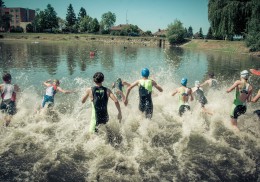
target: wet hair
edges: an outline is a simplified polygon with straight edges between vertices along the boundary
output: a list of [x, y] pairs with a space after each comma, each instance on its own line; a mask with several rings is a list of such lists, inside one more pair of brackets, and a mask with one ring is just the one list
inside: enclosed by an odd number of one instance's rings
[[104, 76], [102, 72], [96, 72], [93, 77], [93, 81], [96, 83], [102, 83], [104, 80]]
[[11, 75], [12, 74], [7, 73], [3, 75], [2, 78], [4, 82], [10, 82], [12, 78]]
[[60, 81], [58, 79], [54, 79], [53, 82], [54, 84], [54, 82], [58, 85], [60, 85]]
[[214, 77], [214, 73], [212, 72], [207, 75], [211, 78], [213, 78]]

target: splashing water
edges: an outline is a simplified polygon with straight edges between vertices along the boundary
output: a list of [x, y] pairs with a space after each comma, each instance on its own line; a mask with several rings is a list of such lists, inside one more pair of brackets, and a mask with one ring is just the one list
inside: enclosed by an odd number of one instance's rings
[[[72, 78], [60, 72], [61, 68], [57, 68], [56, 72], [59, 73], [62, 88], [72, 88], [79, 91], [75, 94], [65, 95], [58, 93], [55, 97], [55, 105], [53, 110], [44, 110], [35, 113], [41, 102], [44, 88], [39, 86], [39, 80], [32, 78], [36, 74], [29, 71], [20, 71], [14, 79], [21, 85], [22, 91], [19, 95], [17, 104], [18, 112], [13, 118], [9, 127], [3, 127], [3, 114], [0, 112], [0, 181], [68, 181], [72, 182], [87, 181], [232, 181], [260, 181], [260, 161], [259, 157], [260, 151], [260, 122], [253, 111], [257, 106], [249, 105], [246, 114], [239, 117], [238, 122], [239, 132], [232, 131], [229, 115], [233, 99], [233, 94], [226, 94], [225, 91], [228, 85], [234, 81], [232, 77], [224, 80], [220, 75], [217, 79], [222, 81], [222, 87], [215, 91], [206, 91], [206, 95], [209, 102], [205, 107], [215, 113], [211, 116], [201, 112], [200, 104], [195, 101], [190, 103], [191, 112], [186, 112], [181, 118], [178, 114], [178, 98], [171, 96], [172, 91], [179, 86], [179, 80], [183, 75], [188, 74], [190, 79], [187, 85], [191, 86], [196, 79], [203, 79], [203, 74], [195, 79], [197, 69], [195, 61], [188, 56], [171, 55], [166, 51], [166, 64], [171, 64], [171, 59], [175, 56], [176, 68], [168, 67], [158, 67], [157, 63], [150, 69], [151, 75], [163, 88], [165, 92], [159, 93], [155, 88], [153, 95], [154, 112], [151, 120], [145, 119], [138, 109], [138, 89], [134, 87], [129, 97], [129, 103], [127, 107], [120, 103], [123, 117], [122, 123], [117, 123], [117, 110], [112, 101], [108, 102], [109, 122], [104, 126], [100, 126], [98, 134], [90, 134], [88, 130], [91, 116], [91, 105], [89, 101], [85, 104], [81, 105], [81, 98], [85, 92], [86, 88], [92, 86], [91, 76], [80, 76], [78, 72], [76, 77]], [[108, 78], [114, 78], [121, 76], [129, 82], [136, 80], [141, 75], [135, 68], [146, 66], [139, 63], [128, 62], [129, 71], [125, 75], [126, 68], [120, 70]], [[125, 55], [126, 63], [132, 55], [135, 60], [141, 59], [135, 54]], [[181, 69], [188, 65], [195, 65], [192, 71]], [[98, 54], [99, 58], [106, 57], [101, 50]], [[105, 65], [108, 70], [106, 75], [112, 74], [109, 66]], [[109, 81], [105, 79], [104, 85], [110, 87]], [[96, 70], [96, 63], [89, 68]], [[44, 77], [50, 76], [43, 73], [40, 75]], [[227, 76], [231, 73], [222, 73]], [[126, 50], [131, 52], [131, 47]], [[182, 63], [180, 59], [186, 59]], [[154, 60], [163, 59], [159, 57]], [[71, 67], [67, 67], [72, 72]]]
[[[198, 103], [194, 102], [190, 103], [193, 111], [185, 113], [183, 117], [178, 117], [178, 110], [177, 97], [170, 97], [170, 92], [177, 87], [177, 83], [162, 85], [164, 92], [160, 93], [155, 91], [153, 99], [154, 105], [154, 115], [152, 120], [146, 120], [138, 110], [138, 93], [136, 88], [132, 91], [129, 100], [129, 106], [125, 107], [121, 102], [123, 122], [119, 124], [116, 118], [117, 112], [114, 105], [110, 100], [109, 107], [110, 120], [106, 126], [101, 126], [98, 134], [90, 135], [88, 131], [91, 113], [90, 102], [83, 106], [80, 99], [84, 92], [86, 86], [91, 84], [90, 80], [85, 81], [77, 77], [74, 82], [76, 88], [80, 88], [79, 94], [56, 97], [54, 112], [45, 110], [39, 113], [34, 113], [35, 105], [42, 99], [32, 87], [28, 88], [21, 93], [18, 103], [18, 112], [14, 117], [10, 126], [6, 128], [1, 127], [0, 158], [1, 165], [0, 170], [1, 181], [255, 181], [259, 180], [259, 160], [260, 146], [259, 136], [260, 122], [256, 116], [251, 114], [254, 109], [249, 107], [247, 113], [239, 118], [239, 127], [242, 132], [234, 132], [229, 125], [229, 112], [232, 102], [232, 96], [227, 96], [224, 88], [207, 94], [209, 103], [206, 107], [215, 112], [212, 116], [203, 114]], [[158, 74], [158, 80], [164, 80], [164, 74]]]

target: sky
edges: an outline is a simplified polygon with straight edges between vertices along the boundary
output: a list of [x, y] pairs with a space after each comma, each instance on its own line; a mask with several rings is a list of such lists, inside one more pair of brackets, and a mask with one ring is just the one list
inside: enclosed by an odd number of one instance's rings
[[150, 30], [153, 34], [160, 29], [166, 29], [169, 24], [173, 23], [176, 19], [181, 21], [184, 27], [188, 29], [190, 25], [193, 29], [193, 33], [198, 32], [200, 28], [202, 28], [203, 34], [207, 34], [209, 28], [208, 13], [208, 0], [3, 0], [6, 7], [21, 7], [25, 8], [34, 9], [34, 10], [38, 8], [42, 10], [46, 9], [48, 3], [54, 8], [58, 16], [65, 19], [67, 11], [69, 4], [72, 4], [74, 11], [77, 16], [81, 7], [85, 8], [88, 15], [93, 18], [97, 18], [100, 22], [102, 14], [106, 13], [110, 11], [116, 15], [116, 20], [115, 25], [126, 24], [126, 23], [136, 25], [144, 31]]

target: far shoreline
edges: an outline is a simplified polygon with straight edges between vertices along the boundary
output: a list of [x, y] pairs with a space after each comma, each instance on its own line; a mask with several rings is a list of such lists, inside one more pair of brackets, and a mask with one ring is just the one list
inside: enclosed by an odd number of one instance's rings
[[[17, 40], [28, 41], [37, 43], [42, 41], [47, 42], [66, 42], [77, 41], [81, 43], [88, 42], [101, 42], [107, 44], [138, 45], [142, 46], [159, 47], [166, 48], [170, 47], [170, 46], [166, 38], [160, 37], [140, 37], [118, 36], [107, 35], [85, 34], [62, 34], [40, 33], [0, 33], [0, 41], [6, 41], [10, 40], [15, 41]], [[186, 49], [192, 49], [212, 51], [227, 52], [231, 53], [244, 54], [248, 54], [253, 56], [260, 57], [260, 52], [250, 52], [246, 46], [244, 41], [232, 41], [218, 40], [196, 39], [192, 39], [183, 44], [177, 46]]]

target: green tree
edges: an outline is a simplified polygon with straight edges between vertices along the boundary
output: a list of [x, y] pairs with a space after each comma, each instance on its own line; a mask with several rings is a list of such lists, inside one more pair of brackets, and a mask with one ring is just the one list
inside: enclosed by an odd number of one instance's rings
[[89, 28], [89, 32], [91, 33], [95, 33], [99, 31], [100, 27], [98, 20], [95, 18], [90, 22]]
[[188, 38], [192, 38], [193, 34], [193, 28], [190, 26], [188, 29], [187, 36]]
[[3, 8], [5, 8], [5, 6], [4, 1], [0, 0], [0, 28], [2, 28], [6, 31], [8, 30], [10, 26], [11, 16], [12, 15], [4, 14], [3, 12]]
[[208, 19], [209, 19], [212, 30], [214, 36], [218, 38], [219, 37], [225, 38], [232, 39], [234, 35], [242, 35], [246, 30], [247, 22], [251, 15], [250, 8], [255, 5], [253, 5], [251, 0], [225, 0], [227, 1], [219, 0], [209, 0], [208, 5]]
[[201, 27], [199, 30], [199, 35], [198, 33], [199, 38], [204, 38], [203, 32]]
[[70, 5], [69, 3], [68, 9], [67, 7], [66, 22], [66, 27], [70, 32], [75, 31], [77, 19], [76, 18], [76, 14], [75, 16], [74, 10], [71, 3]]
[[36, 15], [32, 23], [34, 30], [34, 32], [43, 32], [44, 29], [46, 29], [46, 20], [44, 11], [42, 11], [38, 9], [36, 11]]
[[63, 19], [59, 17], [58, 18], [58, 25], [60, 30], [61, 30], [65, 29], [66, 25], [66, 21]]
[[33, 25], [31, 24], [27, 24], [26, 27], [26, 32], [33, 32]]
[[260, 1], [258, 0], [253, 0], [251, 3], [255, 5], [251, 7], [251, 18], [249, 22], [248, 23], [246, 38], [246, 44], [250, 49], [252, 51], [260, 51]]
[[100, 25], [101, 25], [101, 29], [105, 31], [105, 32], [109, 32], [109, 29], [113, 26], [116, 21], [116, 15], [113, 13], [109, 11], [110, 12], [105, 13], [102, 15]]
[[80, 22], [81, 19], [87, 16], [86, 10], [82, 7], [81, 6], [78, 16], [78, 21]]
[[185, 32], [183, 25], [180, 21], [176, 19], [174, 22], [169, 25], [168, 24], [167, 34], [166, 36], [170, 44], [176, 44], [184, 42], [184, 38]]
[[80, 19], [82, 20], [79, 22], [79, 26], [80, 32], [89, 32], [90, 30], [90, 25], [92, 21], [92, 18], [90, 16], [86, 16]]
[[209, 39], [213, 39], [213, 36], [211, 27], [209, 27], [208, 34], [207, 32], [206, 38]]
[[58, 19], [57, 14], [54, 9], [49, 3], [47, 6], [47, 9], [44, 10], [44, 14], [46, 14], [44, 16], [46, 24], [45, 27], [47, 29], [51, 29], [51, 32], [53, 28], [57, 28], [59, 26], [58, 23]]

